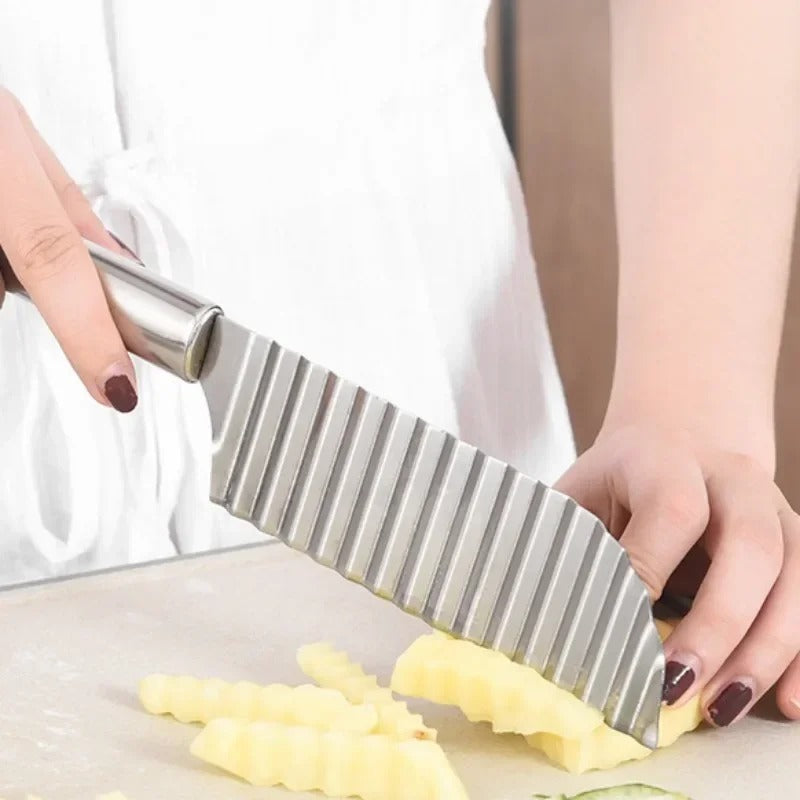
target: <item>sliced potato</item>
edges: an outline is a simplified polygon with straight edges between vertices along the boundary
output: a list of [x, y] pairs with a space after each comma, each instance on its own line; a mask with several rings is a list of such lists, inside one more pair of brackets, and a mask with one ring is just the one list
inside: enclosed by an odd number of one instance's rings
[[[436, 635], [426, 635], [414, 642], [398, 660], [392, 680], [392, 688], [399, 693], [459, 707], [471, 721], [489, 721], [496, 732], [513, 732], [525, 735], [529, 743], [559, 765], [572, 772], [581, 773], [588, 770], [610, 768], [625, 761], [644, 758], [652, 752], [633, 739], [606, 726], [600, 712], [587, 706], [571, 694], [548, 681], [532, 669], [515, 663], [505, 656], [469, 642]], [[682, 707], [662, 709], [659, 747], [669, 746], [682, 734], [697, 727], [702, 718], [698, 699], [694, 699]], [[663, 637], [669, 633], [670, 626], [659, 622], [659, 630]]]
[[192, 744], [191, 751], [194, 755], [257, 786], [283, 785], [293, 791], [320, 791], [330, 797], [359, 797], [365, 800], [466, 800], [467, 796], [463, 786], [438, 745], [432, 741], [401, 740], [385, 735], [362, 735], [266, 722], [247, 722], [229, 719], [216, 719], [209, 723]]
[[218, 717], [234, 717], [246, 720], [262, 720], [363, 733], [371, 732], [377, 727], [378, 715], [373, 705], [352, 705], [341, 692], [310, 685], [294, 687], [278, 684], [263, 686], [247, 682], [228, 683], [217, 679], [206, 680], [185, 676], [150, 675], [141, 681], [139, 691], [141, 702], [146, 710], [155, 714], [170, 714], [182, 722], [206, 722]]
[[[626, 761], [643, 759], [653, 753], [634, 739], [603, 724], [592, 732], [579, 738], [570, 738], [541, 733], [526, 737], [529, 744], [542, 752], [553, 761], [573, 773], [579, 774], [591, 770], [612, 768]], [[703, 720], [699, 700], [695, 698], [680, 708], [662, 708], [659, 741], [659, 748], [671, 745], [684, 733], [696, 728]]]
[[398, 659], [392, 678], [392, 688], [399, 693], [459, 707], [471, 721], [486, 721], [491, 723], [494, 731], [500, 733], [514, 732], [528, 735], [543, 732], [560, 736], [579, 737], [586, 735], [602, 724], [602, 714], [545, 679], [533, 669], [516, 664], [504, 655], [463, 640], [452, 639], [436, 635], [425, 635], [416, 640]]
[[336, 650], [328, 643], [315, 643], [299, 648], [297, 655], [297, 661], [302, 671], [320, 686], [339, 691], [352, 703], [368, 704], [375, 707], [378, 715], [377, 733], [385, 733], [402, 739], [410, 738], [436, 741], [437, 732], [424, 724], [421, 715], [410, 712], [406, 704], [395, 699], [390, 689], [380, 686], [376, 676], [367, 674], [360, 665], [350, 660], [346, 653]]

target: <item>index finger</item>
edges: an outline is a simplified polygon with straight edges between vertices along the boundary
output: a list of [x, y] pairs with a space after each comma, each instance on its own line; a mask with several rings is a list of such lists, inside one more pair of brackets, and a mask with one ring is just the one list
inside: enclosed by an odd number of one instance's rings
[[39, 310], [89, 392], [100, 402], [123, 411], [132, 410], [136, 403], [134, 371], [132, 363], [112, 318], [98, 273], [84, 246], [80, 235], [58, 198], [57, 194], [31, 144], [13, 101], [6, 92], [0, 96], [0, 244], [14, 273]]
[[669, 578], [704, 532], [709, 518], [709, 505], [703, 474], [698, 465], [680, 453], [660, 453], [658, 457], [626, 462], [616, 480], [615, 488], [631, 509], [631, 518], [620, 539], [636, 571], [645, 583], [653, 600], [660, 596]]

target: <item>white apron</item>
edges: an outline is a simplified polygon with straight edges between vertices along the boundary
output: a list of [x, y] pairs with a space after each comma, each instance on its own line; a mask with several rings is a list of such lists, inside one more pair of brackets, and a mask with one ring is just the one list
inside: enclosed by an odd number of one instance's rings
[[[498, 119], [483, 67], [485, 0], [274, 0], [197, 0], [193, 3], [114, 0], [6, 2], [0, 27], [0, 82], [15, 92], [70, 173], [85, 187], [101, 217], [149, 266], [220, 302], [227, 314], [545, 481], [555, 480], [575, 456], [571, 433], [531, 257], [519, 180]], [[137, 361], [141, 406], [127, 417], [95, 405], [79, 382], [33, 308], [9, 297], [0, 316], [0, 582], [19, 581], [221, 547], [261, 536], [207, 502], [210, 438], [201, 392]]]

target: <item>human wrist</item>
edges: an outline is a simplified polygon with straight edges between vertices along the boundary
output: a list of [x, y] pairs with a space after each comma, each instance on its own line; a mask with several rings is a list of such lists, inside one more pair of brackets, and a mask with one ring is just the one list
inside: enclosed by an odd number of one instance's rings
[[622, 374], [617, 371], [599, 438], [604, 437], [624, 427], [641, 426], [670, 432], [687, 439], [698, 449], [715, 449], [744, 455], [754, 460], [772, 475], [775, 471], [776, 451], [772, 397], [766, 398], [753, 387], [732, 387], [715, 389], [707, 383], [694, 384], [686, 378], [647, 380], [635, 376]]

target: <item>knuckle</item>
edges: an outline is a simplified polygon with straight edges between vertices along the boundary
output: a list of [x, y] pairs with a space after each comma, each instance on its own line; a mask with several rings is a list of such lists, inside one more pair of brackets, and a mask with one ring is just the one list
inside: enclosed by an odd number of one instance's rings
[[759, 632], [758, 638], [759, 658], [763, 662], [760, 666], [760, 671], [772, 675], [778, 674], [781, 667], [785, 667], [788, 662], [797, 652], [797, 643], [793, 641], [789, 630], [763, 630]]
[[741, 642], [747, 631], [752, 620], [748, 618], [741, 618], [734, 609], [727, 605], [715, 608], [702, 623], [696, 625], [694, 641], [698, 643], [697, 649], [708, 654], [730, 654], [737, 645]]
[[684, 429], [680, 429], [676, 431], [670, 431], [669, 436], [669, 441], [672, 448], [676, 453], [683, 457], [694, 458], [696, 446], [695, 437], [689, 430]]
[[61, 273], [81, 250], [82, 242], [77, 232], [64, 225], [49, 224], [35, 227], [23, 238], [19, 251], [22, 271], [30, 279], [42, 281]]
[[747, 476], [764, 476], [764, 469], [760, 462], [752, 456], [742, 453], [733, 452], [727, 455], [727, 461], [729, 466], [733, 469]]
[[776, 520], [773, 524], [765, 523], [764, 519], [744, 519], [733, 522], [728, 528], [728, 534], [732, 541], [740, 548], [747, 551], [748, 555], [754, 566], [760, 565], [770, 568], [777, 575], [784, 561], [784, 542], [782, 532]]
[[663, 520], [665, 524], [675, 529], [701, 532], [706, 528], [709, 518], [709, 510], [706, 498], [694, 492], [674, 493], [655, 502], [655, 513]]

